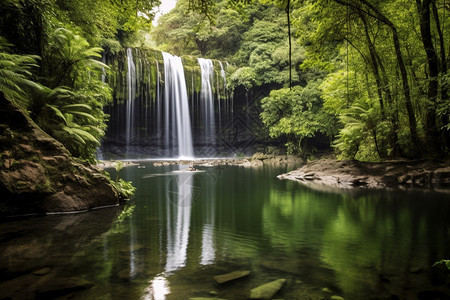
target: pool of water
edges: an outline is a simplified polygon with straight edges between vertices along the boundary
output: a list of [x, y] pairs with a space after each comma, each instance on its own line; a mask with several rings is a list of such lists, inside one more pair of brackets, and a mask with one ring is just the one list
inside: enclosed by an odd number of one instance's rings
[[[287, 281], [274, 298], [293, 299], [330, 299], [333, 295], [348, 299], [415, 299], [432, 291], [439, 295], [450, 294], [448, 287], [432, 285], [429, 276], [430, 266], [439, 259], [450, 258], [450, 201], [448, 195], [429, 192], [380, 191], [326, 192], [305, 188], [295, 182], [278, 180], [276, 176], [287, 169], [279, 167], [248, 168], [227, 166], [205, 167], [194, 173], [182, 171], [188, 166], [153, 166], [150, 161], [122, 169], [120, 176], [137, 186], [136, 196], [125, 206], [72, 215], [58, 215], [12, 220], [0, 224], [0, 298], [25, 299], [41, 298], [82, 299], [186, 299], [193, 297], [217, 297], [225, 299], [247, 299], [252, 288], [283, 277]], [[214, 276], [238, 270], [252, 271], [249, 276], [222, 284], [216, 283]]]

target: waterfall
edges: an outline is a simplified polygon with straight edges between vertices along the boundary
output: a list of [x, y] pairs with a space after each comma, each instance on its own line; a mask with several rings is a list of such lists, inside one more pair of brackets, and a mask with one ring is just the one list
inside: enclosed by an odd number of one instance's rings
[[220, 73], [223, 80], [223, 81], [225, 96], [226, 98], [227, 87], [226, 74], [221, 61], [219, 61], [219, 64], [221, 69]]
[[136, 68], [133, 60], [132, 49], [127, 47], [127, 68], [128, 66], [127, 75], [127, 82], [126, 117], [126, 133], [125, 137], [127, 146], [128, 147], [132, 138], [132, 132], [134, 115], [133, 110], [133, 104], [136, 94]]
[[161, 124], [162, 120], [161, 111], [162, 111], [161, 107], [162, 107], [161, 103], [161, 99], [160, 84], [161, 84], [160, 73], [159, 64], [157, 59], [155, 59], [156, 69], [156, 74], [157, 78], [156, 83], [156, 111], [157, 115], [156, 122], [156, 135], [158, 140], [158, 144], [161, 148], [161, 141], [162, 133]]
[[204, 133], [204, 140], [205, 144], [212, 145], [215, 143], [215, 132], [214, 99], [212, 87], [213, 74], [214, 70], [213, 64], [211, 60], [209, 59], [198, 58], [198, 61], [201, 68], [201, 88], [200, 97], [203, 117]]
[[259, 102], [253, 100], [253, 96], [245, 94], [243, 90], [237, 88], [232, 95], [228, 93], [225, 72], [229, 64], [220, 61], [187, 57], [183, 59], [167, 53], [146, 49], [128, 48], [118, 54], [106, 53], [102, 59], [106, 64], [112, 66], [116, 73], [106, 72], [101, 78], [113, 88], [113, 101], [105, 107], [105, 111], [109, 116], [108, 127], [97, 156], [106, 159], [187, 158], [200, 157], [231, 156], [237, 153], [253, 153], [257, 143], [261, 142], [255, 133], [260, 126], [258, 113], [258, 109], [253, 109]]
[[[181, 159], [190, 158], [194, 157], [190, 117], [186, 84], [185, 79], [183, 65], [180, 57], [174, 56], [168, 53], [162, 52], [163, 56], [165, 75], [165, 114], [165, 137], [166, 147], [171, 145], [173, 150], [177, 145], [178, 149], [178, 157]], [[172, 137], [172, 144], [170, 144], [170, 137]], [[174, 139], [176, 135], [177, 139]]]
[[[219, 121], [219, 130], [221, 133], [222, 129], [222, 111], [227, 114], [228, 110], [228, 91], [227, 87], [226, 74], [223, 65], [221, 61], [219, 61], [220, 69], [220, 74], [222, 78], [223, 84], [223, 95], [221, 99], [220, 98], [218, 99], [223, 100], [219, 102], [219, 112], [218, 112], [220, 120]], [[223, 109], [220, 109], [222, 102], [223, 104]], [[225, 114], [225, 118], [227, 117]]]

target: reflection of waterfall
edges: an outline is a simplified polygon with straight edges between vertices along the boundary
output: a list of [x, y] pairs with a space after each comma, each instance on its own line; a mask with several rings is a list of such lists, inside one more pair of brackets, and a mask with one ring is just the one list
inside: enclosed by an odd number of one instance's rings
[[204, 128], [204, 135], [205, 143], [210, 144], [208, 145], [214, 144], [215, 138], [215, 133], [214, 100], [212, 87], [213, 73], [214, 70], [212, 61], [209, 59], [197, 58], [201, 68], [201, 91], [200, 95], [201, 101], [201, 108], [204, 120], [203, 124]]
[[215, 216], [215, 200], [216, 202], [215, 193], [215, 183], [210, 181], [212, 177], [208, 177], [207, 180], [205, 177], [206, 183], [204, 192], [207, 200], [204, 205], [206, 206], [204, 211], [205, 213], [205, 222], [203, 226], [202, 235], [202, 251], [200, 264], [205, 265], [212, 264], [215, 259], [215, 247], [214, 238]]
[[[163, 52], [165, 76], [165, 138], [166, 146], [167, 148], [170, 144], [173, 148], [178, 147], [178, 156], [181, 158], [193, 158], [193, 146], [187, 92], [183, 66], [182, 62], [180, 57], [174, 56], [168, 53]], [[169, 140], [172, 134], [176, 134], [177, 139], [172, 135], [172, 141]]]
[[165, 277], [161, 276], [157, 276], [152, 280], [150, 281], [150, 285], [145, 289], [145, 293], [144, 294], [141, 298], [141, 300], [164, 300], [166, 299], [166, 295], [170, 294], [170, 290], [167, 279]]
[[128, 69], [127, 74], [127, 87], [126, 122], [126, 136], [125, 136], [127, 145], [128, 147], [132, 138], [132, 132], [134, 115], [133, 110], [133, 103], [135, 98], [136, 92], [136, 70], [135, 65], [133, 60], [132, 49], [128, 47], [127, 52], [127, 65]]
[[215, 258], [214, 237], [214, 224], [205, 224], [203, 228], [202, 235], [202, 247], [201, 264], [204, 265], [212, 264], [214, 262]]
[[193, 180], [192, 173], [178, 173], [170, 183], [169, 190], [167, 195], [168, 199], [167, 208], [167, 258], [165, 270], [167, 272], [176, 270], [185, 266], [187, 254], [189, 232], [190, 228], [190, 222], [192, 203], [192, 189]]

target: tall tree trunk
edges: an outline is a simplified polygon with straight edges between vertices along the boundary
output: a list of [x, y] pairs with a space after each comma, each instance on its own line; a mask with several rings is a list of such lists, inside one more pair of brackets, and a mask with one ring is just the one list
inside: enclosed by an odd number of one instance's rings
[[378, 64], [376, 57], [376, 50], [374, 44], [373, 44], [369, 34], [369, 31], [367, 22], [366, 17], [363, 13], [359, 12], [359, 15], [363, 23], [364, 27], [364, 31], [370, 55], [370, 64], [371, 64], [376, 83], [377, 87], [377, 91], [379, 100], [380, 107], [382, 119], [384, 121], [386, 117], [385, 116], [385, 111], [384, 107], [382, 91], [382, 87]]
[[287, 16], [288, 31], [289, 49], [289, 88], [292, 89], [292, 54], [291, 37], [291, 33], [290, 14], [290, 1], [292, 0], [287, 0], [287, 4], [285, 9]]
[[[445, 14], [446, 6], [443, 7], [443, 26], [441, 30], [441, 26], [438, 11], [435, 0], [431, 0], [431, 4], [433, 15], [439, 38], [440, 52], [440, 65], [441, 79], [440, 83], [441, 91], [441, 100], [444, 104], [449, 98], [449, 89], [445, 81], [445, 75], [447, 74], [448, 70], [447, 60], [445, 48], [444, 32], [445, 30]], [[441, 118], [441, 123], [445, 124], [450, 122], [450, 115], [443, 115]], [[446, 146], [450, 147], [450, 134], [444, 134], [444, 141]], [[446, 3], [444, 0], [444, 5]]]
[[440, 53], [440, 61], [441, 69], [440, 71], [444, 74], [448, 73], [447, 72], [447, 67], [446, 56], [445, 47], [444, 36], [440, 23], [439, 16], [435, 0], [431, 0], [431, 4], [433, 15], [433, 17], [435, 21], [437, 32], [439, 37]]
[[362, 4], [368, 8], [368, 11], [362, 8], [358, 5], [345, 0], [333, 0], [340, 4], [348, 6], [356, 10], [356, 11], [360, 11], [378, 20], [386, 25], [391, 29], [396, 58], [400, 71], [402, 83], [403, 92], [405, 99], [405, 104], [408, 116], [411, 139], [414, 145], [419, 153], [421, 148], [420, 143], [417, 132], [417, 124], [412, 104], [411, 97], [411, 93], [409, 84], [408, 80], [408, 76], [403, 57], [397, 30], [394, 24], [386, 17], [374, 6], [366, 0], [357, 0], [357, 2]]
[[428, 87], [428, 100], [426, 104], [426, 109], [425, 132], [428, 149], [434, 153], [439, 153], [441, 152], [439, 140], [439, 134], [436, 122], [436, 107], [439, 89], [439, 85], [438, 81], [439, 77], [439, 60], [433, 44], [432, 33], [431, 35], [430, 8], [431, 0], [416, 0], [416, 5], [420, 20], [420, 31], [423, 45], [426, 53], [430, 76]]
[[383, 86], [383, 90], [387, 101], [386, 100], [387, 105], [391, 123], [393, 128], [392, 136], [390, 138], [393, 150], [391, 156], [395, 157], [399, 156], [404, 156], [404, 151], [400, 148], [398, 143], [399, 137], [398, 138], [399, 124], [398, 107], [397, 102], [392, 96], [391, 90], [389, 86], [389, 80], [383, 63], [377, 52], [376, 52], [376, 56], [381, 72], [381, 77]]

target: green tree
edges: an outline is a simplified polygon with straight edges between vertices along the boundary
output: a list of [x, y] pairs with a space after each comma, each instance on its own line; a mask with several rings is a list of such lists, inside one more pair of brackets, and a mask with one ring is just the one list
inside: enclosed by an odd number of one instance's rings
[[265, 126], [268, 127], [270, 136], [274, 138], [285, 136], [287, 141], [288, 152], [306, 155], [307, 153], [306, 145], [307, 139], [313, 137], [319, 132], [328, 136], [332, 136], [335, 134], [336, 122], [335, 118], [324, 110], [318, 87], [320, 82], [310, 82], [306, 87], [294, 86], [292, 89], [286, 88], [271, 91], [269, 97], [264, 98], [261, 102], [263, 111], [260, 115]]

